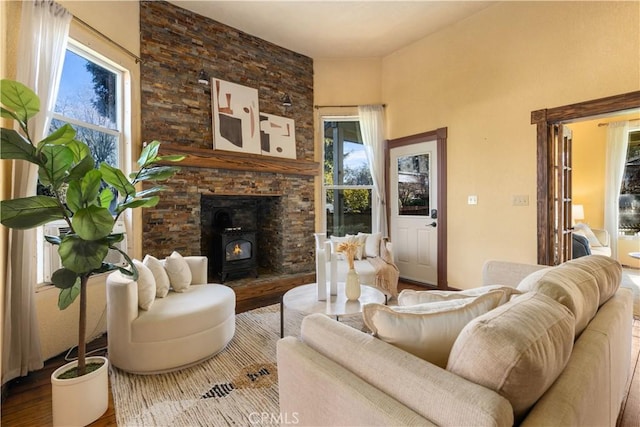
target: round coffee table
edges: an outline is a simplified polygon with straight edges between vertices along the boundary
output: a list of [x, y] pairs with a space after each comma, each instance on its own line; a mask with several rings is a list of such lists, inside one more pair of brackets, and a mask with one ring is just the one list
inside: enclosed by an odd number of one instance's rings
[[281, 337], [284, 336], [284, 313], [285, 309], [291, 309], [306, 314], [321, 313], [339, 320], [340, 316], [347, 316], [361, 313], [364, 304], [373, 303], [385, 303], [386, 299], [384, 293], [373, 287], [366, 285], [361, 285], [361, 294], [358, 300], [353, 301], [347, 300], [345, 293], [345, 284], [342, 282], [338, 282], [337, 295], [332, 295], [325, 301], [319, 301], [317, 297], [317, 287], [316, 283], [298, 286], [290, 290], [283, 295], [281, 303]]

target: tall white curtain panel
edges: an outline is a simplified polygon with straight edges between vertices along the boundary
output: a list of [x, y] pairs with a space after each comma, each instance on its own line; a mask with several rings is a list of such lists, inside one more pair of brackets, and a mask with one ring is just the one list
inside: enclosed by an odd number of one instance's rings
[[358, 113], [362, 136], [373, 182], [374, 188], [372, 204], [374, 217], [372, 219], [373, 232], [380, 232], [384, 236], [388, 236], [388, 229], [386, 213], [385, 190], [385, 179], [384, 138], [384, 107], [381, 105], [364, 105], [358, 107]]
[[[52, 108], [56, 98], [67, 42], [69, 27], [72, 16], [65, 8], [52, 1], [25, 1], [21, 3], [22, 11], [19, 34], [16, 80], [33, 89], [41, 100], [41, 111], [29, 123], [30, 135], [36, 140], [41, 140], [47, 133], [50, 121], [48, 113]], [[42, 367], [35, 303], [36, 269], [36, 230], [10, 230], [8, 241], [8, 259], [4, 300], [2, 372], [2, 383]], [[12, 197], [25, 197], [35, 195], [37, 179], [37, 167], [25, 161], [13, 160]]]
[[613, 259], [617, 259], [618, 254], [617, 245], [618, 240], [616, 236], [618, 235], [619, 214], [618, 210], [621, 184], [624, 173], [628, 143], [629, 121], [609, 123], [607, 130], [607, 141], [605, 179], [605, 207], [604, 218], [605, 228], [612, 237], [610, 245]]

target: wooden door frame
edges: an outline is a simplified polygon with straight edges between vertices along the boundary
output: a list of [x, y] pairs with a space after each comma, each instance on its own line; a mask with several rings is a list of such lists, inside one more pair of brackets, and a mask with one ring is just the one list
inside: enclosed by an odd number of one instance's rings
[[385, 141], [385, 181], [387, 182], [386, 189], [386, 213], [389, 230], [391, 229], [390, 216], [391, 218], [390, 202], [390, 150], [396, 148], [428, 141], [436, 140], [436, 146], [438, 151], [437, 162], [437, 176], [438, 182], [436, 190], [438, 201], [438, 212], [437, 267], [437, 289], [448, 289], [447, 272], [447, 161], [446, 149], [447, 135], [447, 128], [443, 127], [435, 130], [390, 140]]
[[559, 107], [532, 111], [531, 116], [531, 123], [537, 126], [537, 260], [538, 264], [549, 265], [554, 265], [554, 251], [553, 244], [555, 211], [553, 201], [554, 175], [552, 170], [553, 166], [553, 143], [550, 138], [552, 126], [565, 124], [601, 115], [607, 115], [640, 108], [640, 90], [627, 93]]

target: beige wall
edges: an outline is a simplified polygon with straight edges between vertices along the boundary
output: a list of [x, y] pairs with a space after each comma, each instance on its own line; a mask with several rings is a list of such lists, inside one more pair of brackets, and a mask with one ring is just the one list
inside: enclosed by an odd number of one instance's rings
[[[496, 258], [525, 262], [536, 262], [536, 132], [530, 121], [530, 111], [593, 99], [640, 89], [639, 24], [639, 3], [557, 2], [503, 2], [484, 10], [468, 19], [385, 58], [383, 74], [383, 97], [388, 106], [389, 138], [395, 138], [444, 126], [448, 126], [448, 206], [449, 210], [448, 249], [448, 281], [450, 286], [467, 288], [479, 285], [482, 265], [486, 259]], [[512, 195], [529, 195], [530, 204], [526, 207], [511, 206]], [[478, 195], [478, 205], [466, 205], [467, 195]]]
[[[397, 138], [448, 126], [448, 281], [450, 286], [465, 288], [479, 286], [482, 263], [491, 258], [528, 262], [536, 262], [536, 129], [530, 123], [531, 111], [574, 103], [640, 89], [639, 2], [501, 2], [382, 59], [381, 101], [387, 104], [387, 138]], [[317, 84], [318, 93], [336, 103], [356, 103], [360, 93], [351, 94], [347, 86], [342, 93], [325, 94], [326, 89]], [[529, 195], [530, 205], [525, 207], [512, 206], [512, 195]], [[315, 81], [332, 86], [323, 75], [323, 69], [317, 68]], [[467, 205], [467, 195], [478, 195], [478, 205]]]

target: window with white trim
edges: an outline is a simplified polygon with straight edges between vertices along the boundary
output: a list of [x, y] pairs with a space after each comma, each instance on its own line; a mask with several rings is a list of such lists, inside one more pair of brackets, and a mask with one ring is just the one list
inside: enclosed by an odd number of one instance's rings
[[363, 232], [370, 233], [372, 229], [372, 201], [373, 183], [357, 117], [323, 117], [324, 176], [323, 181], [323, 206], [325, 230], [328, 236], [341, 236]]
[[[126, 163], [124, 153], [128, 145], [125, 137], [124, 124], [125, 101], [130, 99], [130, 95], [125, 93], [125, 80], [129, 79], [127, 70], [73, 39], [69, 39], [67, 51], [65, 55], [58, 94], [53, 110], [47, 112], [51, 120], [49, 133], [68, 123], [76, 130], [76, 138], [88, 145], [95, 161], [96, 169], [103, 162], [122, 169]], [[50, 249], [43, 236], [43, 228], [38, 229], [38, 282], [43, 283], [50, 272], [46, 271], [50, 262], [46, 253]], [[49, 194], [46, 187], [38, 183], [37, 194]]]

